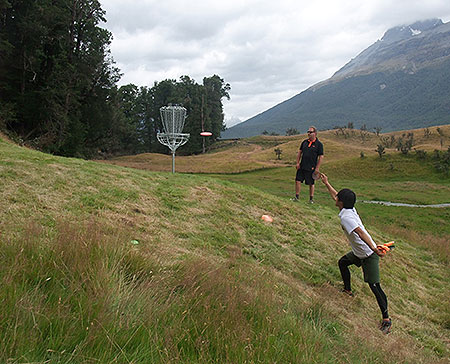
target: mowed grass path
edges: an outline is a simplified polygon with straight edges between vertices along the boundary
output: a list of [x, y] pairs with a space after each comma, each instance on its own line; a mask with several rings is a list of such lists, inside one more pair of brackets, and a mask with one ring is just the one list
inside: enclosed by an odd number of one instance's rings
[[[204, 176], [148, 172], [68, 158], [59, 158], [15, 146], [0, 139], [0, 188], [3, 207], [0, 211], [0, 278], [2, 285], [0, 292], [0, 362], [15, 363], [390, 363], [445, 363], [449, 355], [448, 265], [435, 250], [405, 241], [382, 262], [383, 286], [389, 297], [395, 330], [389, 337], [382, 336], [376, 326], [380, 315], [371, 293], [362, 280], [359, 270], [354, 270], [355, 298], [344, 297], [338, 292], [341, 284], [336, 260], [349, 249], [339, 226], [335, 208], [325, 203], [310, 206], [305, 203], [293, 204], [286, 198], [262, 191], [264, 186], [247, 186]], [[377, 240], [391, 239], [393, 235], [375, 227], [371, 231]], [[260, 218], [265, 212], [275, 217], [272, 224], [263, 223]]]

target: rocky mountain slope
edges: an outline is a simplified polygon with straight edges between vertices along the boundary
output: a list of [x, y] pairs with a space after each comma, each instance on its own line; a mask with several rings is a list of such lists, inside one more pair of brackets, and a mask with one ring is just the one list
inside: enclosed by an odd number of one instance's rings
[[284, 135], [287, 128], [295, 128], [302, 132], [312, 123], [320, 129], [328, 129], [351, 122], [358, 128], [364, 125], [370, 130], [378, 126], [384, 131], [410, 129], [450, 123], [450, 23], [444, 23], [439, 19], [431, 19], [389, 29], [381, 39], [366, 49], [345, 65], [330, 78], [313, 86], [299, 94], [246, 121], [226, 130], [221, 137], [226, 138], [244, 137], [261, 134], [264, 130]]

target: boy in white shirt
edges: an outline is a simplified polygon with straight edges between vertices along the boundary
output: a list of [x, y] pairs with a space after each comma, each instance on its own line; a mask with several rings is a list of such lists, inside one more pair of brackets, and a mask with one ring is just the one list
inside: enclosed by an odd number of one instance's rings
[[380, 329], [384, 334], [388, 334], [391, 329], [391, 320], [388, 314], [388, 309], [387, 298], [380, 285], [379, 268], [379, 257], [386, 255], [374, 242], [372, 238], [365, 228], [354, 206], [356, 200], [356, 196], [354, 192], [348, 189], [343, 189], [338, 192], [331, 186], [326, 175], [321, 174], [322, 181], [326, 186], [332, 198], [336, 201], [336, 205], [340, 210], [339, 216], [341, 221], [342, 228], [350, 243], [352, 250], [339, 260], [339, 267], [344, 284], [343, 292], [352, 296], [349, 266], [354, 264], [359, 267], [362, 266], [364, 277], [364, 281], [368, 283], [371, 290], [375, 296], [383, 317], [380, 327]]

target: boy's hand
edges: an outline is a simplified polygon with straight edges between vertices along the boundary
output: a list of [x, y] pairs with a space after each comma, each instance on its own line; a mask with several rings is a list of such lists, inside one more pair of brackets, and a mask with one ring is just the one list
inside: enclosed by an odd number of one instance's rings
[[379, 256], [382, 257], [386, 256], [386, 252], [383, 248], [382, 250], [382, 246], [378, 245], [376, 251], [375, 249], [375, 253]]
[[323, 173], [321, 173], [320, 176], [321, 179], [324, 184], [327, 184], [328, 182], [328, 177]]

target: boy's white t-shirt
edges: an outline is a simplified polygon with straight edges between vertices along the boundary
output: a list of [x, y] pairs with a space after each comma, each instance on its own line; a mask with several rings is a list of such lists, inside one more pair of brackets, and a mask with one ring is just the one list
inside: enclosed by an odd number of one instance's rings
[[373, 254], [372, 250], [359, 236], [354, 230], [359, 227], [367, 234], [372, 242], [374, 242], [372, 238], [365, 228], [355, 208], [349, 209], [344, 208], [340, 211], [339, 216], [341, 221], [341, 225], [348, 239], [351, 246], [353, 252], [358, 258], [363, 259], [368, 257]]

